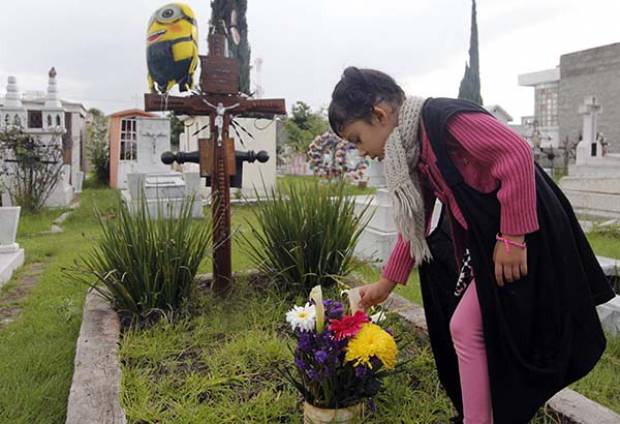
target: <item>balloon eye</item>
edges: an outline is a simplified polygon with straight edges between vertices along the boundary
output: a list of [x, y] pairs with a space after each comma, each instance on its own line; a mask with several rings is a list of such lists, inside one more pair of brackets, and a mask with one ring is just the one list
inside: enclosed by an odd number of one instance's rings
[[174, 21], [178, 19], [182, 16], [181, 12], [178, 8], [174, 7], [166, 7], [159, 12], [159, 17], [160, 21], [167, 23], [173, 22]]

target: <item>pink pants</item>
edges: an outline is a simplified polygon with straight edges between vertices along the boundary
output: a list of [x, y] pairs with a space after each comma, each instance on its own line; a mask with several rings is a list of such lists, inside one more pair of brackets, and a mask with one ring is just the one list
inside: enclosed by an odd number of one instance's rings
[[492, 424], [492, 409], [485, 343], [483, 333], [481, 312], [476, 290], [474, 278], [467, 288], [455, 311], [450, 323], [450, 330], [458, 361], [464, 413], [464, 424]]

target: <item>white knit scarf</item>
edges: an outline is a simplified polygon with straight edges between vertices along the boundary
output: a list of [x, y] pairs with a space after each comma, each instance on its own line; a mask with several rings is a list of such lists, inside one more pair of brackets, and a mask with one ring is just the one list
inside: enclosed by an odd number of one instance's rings
[[425, 209], [418, 175], [416, 169], [418, 163], [420, 151], [420, 144], [418, 140], [418, 131], [424, 98], [416, 97], [408, 97], [400, 107], [398, 125], [390, 135], [384, 149], [384, 170], [388, 189], [393, 195], [393, 211], [395, 223], [399, 232], [405, 240], [410, 242], [410, 253], [418, 265], [424, 261], [431, 259], [431, 254], [426, 241]]

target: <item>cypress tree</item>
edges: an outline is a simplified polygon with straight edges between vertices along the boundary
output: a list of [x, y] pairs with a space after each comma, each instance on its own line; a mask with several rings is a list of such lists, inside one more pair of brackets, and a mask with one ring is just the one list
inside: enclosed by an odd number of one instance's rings
[[479, 59], [478, 48], [478, 34], [476, 14], [476, 4], [475, 0], [472, 0], [471, 28], [469, 54], [469, 63], [466, 62], [464, 75], [460, 85], [458, 98], [469, 100], [478, 104], [482, 105], [483, 101], [481, 96], [480, 89]]

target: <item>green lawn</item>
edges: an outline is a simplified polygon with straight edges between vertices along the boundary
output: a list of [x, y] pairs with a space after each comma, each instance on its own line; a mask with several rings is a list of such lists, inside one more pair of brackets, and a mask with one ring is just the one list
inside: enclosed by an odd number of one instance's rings
[[[163, 322], [145, 331], [132, 330], [125, 333], [121, 345], [121, 358], [123, 370], [123, 389], [122, 402], [130, 423], [287, 423], [300, 422], [301, 404], [298, 394], [273, 371], [274, 365], [292, 361], [292, 355], [287, 346], [293, 343], [286, 334], [285, 313], [294, 301], [285, 299], [275, 290], [248, 283], [247, 278], [236, 281], [233, 294], [226, 301], [217, 301], [207, 293], [202, 293], [197, 300], [199, 312], [189, 319], [175, 323]], [[449, 401], [440, 388], [431, 352], [426, 338], [394, 319], [390, 326], [412, 344], [402, 354], [402, 359], [411, 358], [407, 372], [387, 379], [385, 391], [377, 398], [378, 413], [363, 422], [370, 423], [446, 423], [453, 414]], [[535, 423], [557, 423], [555, 418], [540, 414]], [[298, 305], [304, 299], [296, 299]]]
[[[272, 290], [259, 290], [240, 282], [229, 301], [218, 304], [203, 293], [198, 300], [198, 313], [187, 321], [160, 324], [144, 333], [133, 330], [126, 333], [122, 343], [124, 403], [133, 422], [152, 422], [159, 416], [163, 422], [195, 422], [192, 417], [205, 417], [203, 423], [215, 416], [221, 422], [266, 422], [264, 416], [287, 422], [299, 414], [298, 397], [274, 376], [268, 364], [287, 358], [286, 341], [280, 334], [284, 311], [290, 306]], [[43, 263], [44, 269], [38, 284], [19, 305], [23, 310], [18, 319], [0, 331], [0, 423], [63, 423], [72, 374], [75, 344], [79, 330], [86, 288], [69, 281], [61, 272], [90, 248], [100, 232], [93, 209], [95, 203], [107, 218], [115, 218], [116, 193], [109, 189], [87, 189], [82, 194], [81, 205], [63, 225], [65, 232], [58, 234], [44, 234], [63, 210], [46, 211], [36, 216], [23, 215], [20, 222], [18, 241], [26, 250], [27, 265], [0, 292], [0, 302], [15, 289], [15, 283], [31, 263]], [[437, 383], [430, 350], [418, 335], [409, 334], [416, 339], [416, 348], [407, 354], [416, 357], [410, 373], [389, 381], [386, 393], [379, 400], [381, 414], [368, 422], [401, 422], [398, 417], [416, 422], [444, 422], [451, 411]], [[615, 380], [620, 373], [620, 337], [611, 341], [605, 355], [592, 374], [574, 386], [584, 394], [620, 412], [620, 400]], [[589, 237], [598, 254], [620, 257], [619, 242], [613, 235], [595, 233]], [[241, 206], [232, 209], [233, 232], [246, 231], [245, 219], [252, 219], [250, 206]], [[400, 294], [421, 304], [417, 273], [413, 273], [407, 285], [397, 289]], [[233, 269], [237, 271], [254, 267], [235, 240], [233, 246]], [[379, 275], [378, 268], [359, 262], [354, 276], [366, 282], [374, 282]], [[201, 265], [200, 272], [210, 272], [209, 261]]]
[[84, 252], [98, 233], [98, 226], [91, 208], [95, 199], [103, 210], [110, 209], [114, 202], [114, 192], [110, 190], [91, 190], [83, 193], [80, 207], [63, 225], [66, 231], [59, 234], [41, 234], [50, 229], [51, 223], [62, 211], [46, 211], [38, 216], [23, 215], [18, 232], [18, 241], [26, 251], [26, 265], [2, 291], [3, 296], [9, 294], [15, 287], [15, 282], [29, 265], [36, 262], [42, 263], [45, 268], [37, 285], [28, 296], [18, 304], [24, 309], [17, 320], [0, 331], [0, 417], [0, 422], [9, 424], [64, 423], [66, 404], [73, 372], [73, 363], [76, 341], [79, 331], [86, 288], [69, 281], [62, 273], [62, 268], [70, 266], [80, 253]]

